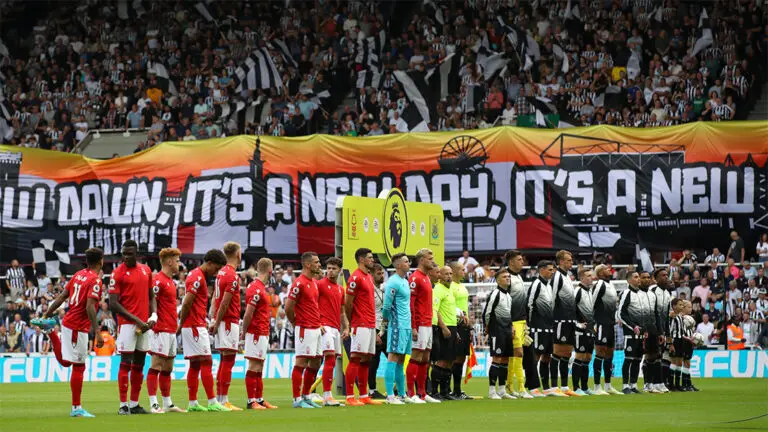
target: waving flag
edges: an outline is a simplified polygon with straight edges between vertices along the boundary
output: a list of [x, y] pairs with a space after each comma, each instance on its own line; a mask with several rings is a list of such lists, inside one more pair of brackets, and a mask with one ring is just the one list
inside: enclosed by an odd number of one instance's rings
[[465, 377], [464, 380], [465, 385], [471, 377], [472, 378], [472, 368], [478, 364], [473, 344], [470, 344], [470, 352], [468, 357], [468, 361], [466, 367]]

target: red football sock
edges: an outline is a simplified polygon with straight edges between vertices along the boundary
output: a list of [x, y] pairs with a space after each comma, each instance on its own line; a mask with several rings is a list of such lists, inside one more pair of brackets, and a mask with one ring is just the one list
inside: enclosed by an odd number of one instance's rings
[[412, 360], [410, 360], [406, 369], [407, 393], [409, 397], [415, 396], [415, 384], [417, 377], [420, 364]]
[[345, 374], [345, 381], [346, 397], [354, 397], [354, 391], [355, 381], [358, 376], [358, 372], [360, 365], [360, 358], [351, 358], [347, 367]]
[[303, 382], [302, 395], [309, 395], [311, 387], [316, 379], [318, 373], [318, 369], [306, 368], [303, 375]]
[[159, 376], [160, 371], [152, 368], [149, 368], [147, 376], [147, 388], [149, 396], [156, 396], [157, 392]]
[[171, 393], [171, 371], [161, 371], [159, 379], [159, 385], [162, 397], [170, 397]]
[[301, 396], [300, 392], [302, 385], [302, 379], [305, 368], [297, 366], [294, 366], [291, 377], [292, 381], [292, 388], [293, 398], [297, 398]]
[[231, 383], [232, 371], [235, 361], [236, 357], [232, 355], [228, 356], [222, 357], [220, 365], [219, 372], [221, 375], [219, 378], [219, 395], [223, 396], [227, 396], [229, 388]]
[[247, 397], [249, 401], [256, 398], [255, 394], [257, 385], [256, 381], [257, 381], [256, 375], [257, 373], [253, 371], [247, 371], [246, 373], [245, 382]]
[[214, 386], [214, 379], [212, 373], [212, 362], [211, 358], [201, 361], [201, 380], [208, 399], [215, 399], [216, 396]]
[[140, 397], [140, 393], [142, 385], [144, 379], [143, 370], [143, 365], [131, 364], [130, 381], [130, 400], [133, 402], [138, 402]]
[[72, 372], [70, 380], [71, 396], [72, 402], [72, 406], [81, 406], [81, 398], [84, 376], [85, 368], [85, 364], [74, 364], [72, 367]]
[[256, 372], [256, 379], [255, 398], [257, 399], [261, 399], [263, 398], [263, 394], [264, 386], [262, 372]]
[[358, 371], [357, 383], [360, 397], [368, 396], [368, 382], [369, 364], [371, 364], [368, 361], [360, 363]]
[[187, 377], [188, 391], [189, 401], [197, 400], [197, 396], [199, 384], [199, 376], [201, 368], [200, 362], [197, 360], [191, 360], [190, 363], [188, 372]]
[[334, 370], [336, 359], [335, 355], [329, 355], [325, 357], [325, 361], [324, 361], [322, 378], [323, 388], [323, 392], [328, 392], [332, 391], [332, 384], [334, 376]]
[[68, 367], [72, 365], [70, 362], [64, 360], [62, 356], [61, 345], [61, 341], [58, 333], [55, 330], [49, 333], [49, 338], [51, 342], [51, 345], [58, 363], [63, 366]]
[[120, 363], [118, 375], [118, 380], [120, 403], [127, 403], [128, 401], [129, 377], [131, 368], [131, 364], [127, 363]]
[[418, 390], [418, 395], [423, 399], [426, 395], [426, 381], [429, 367], [429, 363], [425, 362], [419, 365], [418, 371], [416, 379], [416, 387]]

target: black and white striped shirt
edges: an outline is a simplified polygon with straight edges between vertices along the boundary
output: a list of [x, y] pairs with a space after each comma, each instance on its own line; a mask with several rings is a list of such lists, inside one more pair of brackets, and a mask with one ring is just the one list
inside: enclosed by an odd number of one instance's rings
[[671, 318], [670, 325], [669, 334], [671, 338], [679, 339], [685, 336], [685, 327], [682, 315], [679, 315]]
[[48, 340], [48, 336], [42, 332], [40, 333], [36, 332], [30, 336], [28, 344], [29, 344], [29, 353], [42, 353], [44, 350], [44, 346]]
[[24, 270], [20, 267], [15, 268], [12, 267], [8, 268], [5, 276], [7, 282], [10, 286], [11, 292], [20, 294], [24, 291], [25, 285], [25, 275]]

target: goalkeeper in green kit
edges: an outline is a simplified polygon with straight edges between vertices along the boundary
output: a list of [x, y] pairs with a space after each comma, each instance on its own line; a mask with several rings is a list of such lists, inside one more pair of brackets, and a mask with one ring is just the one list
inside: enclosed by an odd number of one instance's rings
[[[396, 271], [386, 282], [384, 288], [384, 299], [382, 307], [382, 321], [379, 336], [386, 334], [387, 342], [387, 362], [385, 366], [385, 384], [387, 395], [386, 403], [392, 405], [400, 405], [413, 402], [406, 395], [406, 387], [404, 371], [405, 356], [411, 354], [412, 340], [410, 300], [410, 289], [406, 276], [410, 268], [410, 259], [403, 253], [392, 256], [391, 262]], [[395, 397], [394, 392], [395, 382], [400, 397]]]

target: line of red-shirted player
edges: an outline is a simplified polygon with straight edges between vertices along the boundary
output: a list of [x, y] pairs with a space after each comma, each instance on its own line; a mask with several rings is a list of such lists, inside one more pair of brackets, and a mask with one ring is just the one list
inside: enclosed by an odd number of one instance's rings
[[[240, 245], [232, 241], [205, 254], [203, 264], [189, 273], [185, 282], [185, 294], [179, 314], [176, 306], [177, 292], [172, 277], [179, 272], [181, 251], [167, 247], [159, 253], [162, 269], [154, 277], [148, 266], [137, 262], [137, 243], [129, 241], [122, 246], [123, 263], [114, 270], [109, 285], [110, 305], [118, 318], [118, 348], [121, 358], [118, 380], [120, 403], [119, 414], [148, 414], [139, 403], [146, 353], [152, 356], [147, 382], [152, 413], [185, 412], [171, 400], [171, 374], [177, 349], [176, 335], [181, 334], [185, 357], [189, 362], [187, 381], [190, 411], [223, 411], [242, 410], [229, 402], [228, 395], [235, 358], [240, 343], [244, 341], [244, 355], [248, 362], [245, 382], [248, 398], [247, 409], [276, 409], [263, 396], [262, 367], [268, 353], [271, 309], [266, 285], [272, 274], [273, 262], [263, 257], [257, 264], [257, 278], [246, 288], [242, 333], [240, 329], [240, 283], [235, 270], [242, 258]], [[368, 366], [379, 342], [376, 331], [373, 271], [374, 259], [371, 250], [362, 248], [354, 254], [359, 267], [351, 275], [346, 291], [336, 282], [342, 267], [341, 259], [331, 257], [326, 264], [326, 277], [321, 279], [322, 269], [318, 254], [309, 251], [302, 255], [302, 273], [291, 286], [286, 303], [286, 315], [295, 327], [295, 364], [292, 374], [293, 406], [297, 408], [315, 408], [341, 405], [331, 394], [335, 364], [344, 340], [351, 337], [350, 361], [345, 373], [346, 406], [380, 405], [367, 394]], [[86, 251], [87, 268], [76, 273], [42, 318], [50, 317], [68, 299], [69, 308], [62, 323], [61, 334], [53, 331], [50, 336], [57, 360], [64, 366], [71, 366], [72, 417], [93, 417], [81, 407], [80, 399], [86, 360], [89, 330], [94, 331], [97, 345], [102, 345], [96, 314], [103, 293], [101, 283], [103, 251], [93, 248]], [[426, 273], [432, 267], [430, 254], [419, 257], [419, 267], [410, 278], [412, 319], [414, 339], [413, 356], [406, 371], [409, 396], [426, 397], [425, 384], [431, 345], [420, 333], [431, 335], [432, 305], [432, 285]], [[308, 396], [323, 362], [323, 406], [313, 401]], [[211, 334], [221, 358], [215, 391], [212, 371]], [[196, 401], [201, 380], [209, 403], [204, 407]], [[215, 319], [209, 328], [207, 305], [211, 295], [213, 299], [210, 315]], [[210, 292], [206, 281], [216, 275], [214, 293]], [[159, 386], [163, 403], [162, 409], [156, 397]], [[354, 396], [354, 384], [358, 385], [359, 399]]]

